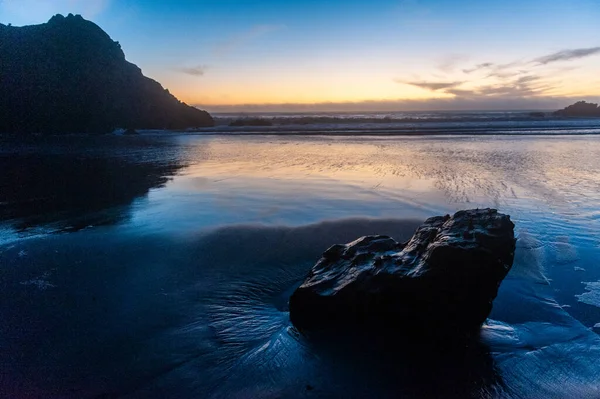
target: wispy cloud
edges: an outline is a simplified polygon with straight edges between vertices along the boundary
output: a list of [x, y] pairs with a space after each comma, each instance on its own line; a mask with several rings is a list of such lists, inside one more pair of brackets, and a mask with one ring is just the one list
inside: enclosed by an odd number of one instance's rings
[[462, 73], [469, 74], [477, 72], [487, 71], [487, 77], [507, 78], [518, 75], [523, 72], [515, 71], [514, 67], [515, 68], [523, 65], [526, 63], [521, 60], [503, 64], [499, 64], [491, 62], [486, 62], [478, 64], [470, 68], [462, 69]]
[[568, 61], [582, 58], [594, 55], [596, 54], [600, 54], [600, 47], [594, 47], [590, 48], [570, 49], [560, 51], [555, 53], [540, 57], [533, 60], [536, 64], [544, 65], [555, 62], [564, 61]]
[[476, 86], [472, 89], [467, 90], [450, 88], [444, 92], [453, 95], [458, 98], [471, 98], [469, 99], [498, 97], [509, 98], [522, 98], [543, 96], [548, 91], [554, 88], [552, 85], [544, 81], [542, 77], [534, 75], [526, 75], [510, 80], [504, 81], [494, 84]]
[[531, 75], [527, 75], [525, 76], [519, 77], [515, 82], [516, 85], [527, 85], [540, 80], [541, 79], [540, 76]]
[[594, 55], [600, 54], [600, 47], [570, 49], [534, 58], [517, 60], [508, 63], [484, 62], [462, 69], [463, 79], [458, 80], [456, 72], [440, 76], [436, 74], [431, 74], [429, 79], [395, 79], [399, 83], [408, 84], [440, 94], [450, 95], [457, 99], [513, 98], [539, 98], [559, 92], [562, 86], [562, 81], [556, 78], [561, 72], [565, 72], [565, 68], [557, 70], [548, 69], [547, 65], [557, 62], [575, 60]]
[[467, 74], [481, 70], [486, 69], [488, 69], [494, 66], [495, 64], [491, 62], [487, 62], [476, 65], [475, 67], [468, 69], [463, 69], [462, 71]]
[[198, 66], [176, 68], [179, 72], [193, 76], [197, 76], [198, 77], [202, 76], [206, 73], [207, 67], [203, 65], [196, 65]]
[[[406, 84], [439, 93], [448, 94], [462, 98], [506, 97], [529, 97], [543, 95], [544, 92], [554, 87], [544, 82], [542, 77], [531, 74], [514, 77], [510, 79], [501, 79], [495, 84], [478, 85], [474, 82], [458, 81], [449, 82], [435, 81], [414, 81], [396, 80], [397, 83]], [[468, 84], [470, 88], [462, 87]]]
[[451, 54], [442, 58], [436, 67], [441, 71], [447, 73], [452, 73], [457, 67], [459, 65], [463, 63], [469, 59], [468, 55], [460, 54]]
[[396, 83], [406, 84], [433, 91], [445, 90], [457, 87], [463, 84], [465, 82], [456, 81], [456, 82], [422, 81], [407, 81], [396, 79]]
[[286, 25], [264, 24], [262, 25], [255, 25], [249, 30], [241, 34], [219, 43], [215, 46], [214, 50], [215, 56], [223, 57], [229, 54], [235, 50], [250, 42], [270, 33], [284, 29]]
[[516, 69], [503, 69], [497, 68], [490, 71], [485, 77], [488, 78], [493, 78], [497, 79], [504, 80], [510, 79], [518, 76], [528, 74], [530, 71], [523, 69], [514, 70]]

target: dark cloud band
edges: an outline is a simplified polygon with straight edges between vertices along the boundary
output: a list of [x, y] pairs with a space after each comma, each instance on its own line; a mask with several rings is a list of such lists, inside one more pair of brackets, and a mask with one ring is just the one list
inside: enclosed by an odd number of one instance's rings
[[586, 57], [591, 56], [596, 54], [600, 54], [600, 47], [591, 47], [593, 48], [570, 49], [561, 51], [551, 54], [537, 58], [533, 61], [543, 65], [555, 62], [572, 60]]

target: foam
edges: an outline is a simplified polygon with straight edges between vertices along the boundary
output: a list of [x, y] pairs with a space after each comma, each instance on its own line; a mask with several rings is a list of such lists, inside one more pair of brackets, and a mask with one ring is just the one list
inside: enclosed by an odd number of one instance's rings
[[576, 296], [579, 302], [598, 307], [600, 308], [600, 281], [596, 282], [584, 282], [586, 291], [582, 294]]
[[[50, 272], [45, 272], [40, 276], [33, 279], [27, 280], [19, 283], [22, 285], [30, 286], [34, 286], [43, 291], [52, 288], [56, 287], [56, 286], [48, 281], [48, 280], [50, 276]], [[21, 257], [21, 252], [23, 252], [22, 250], [19, 254]]]

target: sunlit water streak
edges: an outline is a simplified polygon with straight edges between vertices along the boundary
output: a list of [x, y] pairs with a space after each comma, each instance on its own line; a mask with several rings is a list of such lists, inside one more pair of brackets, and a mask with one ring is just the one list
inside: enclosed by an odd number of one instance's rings
[[[0, 329], [0, 386], [10, 393], [29, 392], [32, 397], [94, 397], [101, 394], [130, 397], [270, 397], [343, 395], [347, 397], [402, 390], [408, 398], [456, 389], [456, 395], [511, 396], [541, 397], [594, 396], [600, 375], [592, 360], [600, 348], [597, 337], [590, 329], [600, 321], [597, 287], [600, 275], [596, 260], [600, 254], [600, 137], [512, 137], [448, 136], [404, 138], [276, 137], [215, 137], [178, 135], [147, 138], [150, 147], [128, 152], [119, 140], [93, 156], [129, 159], [140, 165], [173, 158], [183, 165], [169, 182], [151, 183], [148, 195], [135, 194], [131, 202], [103, 209], [86, 228], [87, 213], [77, 214], [78, 228], [69, 230], [72, 219], [50, 218], [51, 223], [36, 222], [17, 233], [14, 219], [0, 228], [3, 243], [0, 247], [2, 298], [0, 310], [5, 322]], [[329, 348], [318, 348], [295, 333], [286, 314], [287, 296], [326, 247], [365, 234], [389, 234], [400, 240], [408, 238], [420, 220], [460, 209], [489, 206], [511, 215], [519, 241], [514, 268], [503, 285], [489, 324], [484, 328], [482, 341], [493, 352], [493, 368], [477, 351], [452, 366], [462, 371], [433, 379], [442, 391], [434, 391], [414, 355], [406, 354], [406, 360], [364, 357], [358, 362]], [[52, 146], [51, 154], [86, 153], [86, 143]], [[442, 357], [430, 363], [441, 376], [447, 371], [449, 360]], [[44, 154], [47, 148], [32, 146], [26, 151]], [[393, 363], [395, 373], [381, 375]], [[151, 140], [162, 142], [155, 149]]]

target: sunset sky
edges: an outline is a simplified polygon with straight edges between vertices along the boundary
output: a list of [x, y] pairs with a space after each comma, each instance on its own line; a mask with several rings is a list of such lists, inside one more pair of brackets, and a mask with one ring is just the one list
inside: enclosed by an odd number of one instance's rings
[[285, 1], [199, 0], [0, 0], [0, 22], [17, 26], [46, 22], [54, 13], [78, 13], [95, 22], [121, 44], [129, 61], [141, 67], [145, 74], [159, 81], [181, 100], [215, 111], [266, 110], [301, 110], [476, 109], [540, 109], [566, 105], [574, 99], [598, 100], [600, 91], [600, 0], [398, 0], [344, 1], [290, 0]]

